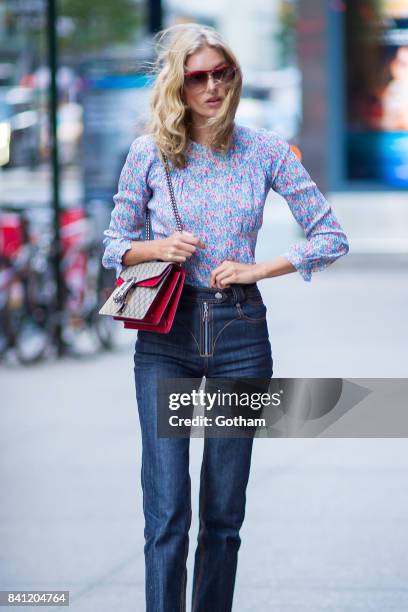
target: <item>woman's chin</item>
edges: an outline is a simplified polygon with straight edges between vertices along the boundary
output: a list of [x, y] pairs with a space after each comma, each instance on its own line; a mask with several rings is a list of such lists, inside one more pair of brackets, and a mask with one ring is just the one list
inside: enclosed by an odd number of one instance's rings
[[201, 115], [207, 118], [212, 118], [216, 116], [218, 114], [219, 108], [206, 108], [202, 111]]

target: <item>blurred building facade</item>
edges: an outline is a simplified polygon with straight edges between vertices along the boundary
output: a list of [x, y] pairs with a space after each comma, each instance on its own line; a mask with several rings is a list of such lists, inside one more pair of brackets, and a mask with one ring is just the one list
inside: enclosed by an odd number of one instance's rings
[[[221, 32], [237, 55], [244, 72], [244, 89], [236, 120], [246, 125], [275, 130], [300, 149], [303, 163], [323, 192], [398, 192], [403, 196], [408, 183], [408, 0], [269, 0], [207, 0], [162, 0], [163, 26], [182, 21], [195, 21], [213, 26]], [[103, 3], [85, 2], [79, 14], [68, 0], [60, 0], [58, 26], [60, 48], [59, 95], [59, 136], [62, 165], [69, 171], [61, 175], [63, 204], [67, 206], [103, 199], [110, 209], [121, 165], [131, 140], [139, 134], [148, 111], [149, 81], [144, 78], [144, 62], [152, 59], [151, 39], [146, 19], [148, 4], [137, 0], [107, 0]], [[49, 156], [47, 72], [45, 0], [27, 0], [23, 3], [4, 0], [0, 4], [0, 180], [3, 186], [1, 204], [49, 203], [48, 173]], [[105, 28], [91, 28], [97, 8]], [[30, 182], [21, 178], [25, 168], [31, 169]], [[22, 194], [22, 185], [31, 186]], [[108, 165], [110, 172], [100, 171]]]

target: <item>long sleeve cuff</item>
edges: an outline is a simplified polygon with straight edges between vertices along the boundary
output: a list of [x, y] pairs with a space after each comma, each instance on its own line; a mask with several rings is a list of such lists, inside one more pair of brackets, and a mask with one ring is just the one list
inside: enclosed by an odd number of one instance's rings
[[106, 268], [114, 268], [116, 273], [116, 278], [118, 278], [123, 268], [122, 259], [125, 252], [131, 249], [132, 245], [132, 241], [127, 239], [112, 239], [108, 237], [102, 240], [106, 247], [102, 260], [102, 265]]
[[288, 260], [296, 269], [301, 275], [305, 282], [311, 282], [312, 274], [311, 266], [309, 261], [304, 259], [301, 254], [297, 251], [296, 247], [292, 247], [286, 252], [281, 256]]
[[349, 249], [349, 244], [347, 238], [341, 229], [337, 231], [333, 229], [331, 232], [328, 232], [324, 235], [316, 235], [307, 240], [302, 240], [292, 245], [282, 256], [289, 260], [301, 275], [305, 281], [311, 281], [312, 273], [325, 269], [341, 257], [348, 253]]

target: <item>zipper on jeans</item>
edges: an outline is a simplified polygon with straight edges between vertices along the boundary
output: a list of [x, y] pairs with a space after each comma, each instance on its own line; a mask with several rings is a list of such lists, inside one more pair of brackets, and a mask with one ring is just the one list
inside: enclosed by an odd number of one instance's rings
[[209, 353], [208, 338], [209, 338], [208, 319], [208, 303], [204, 301], [203, 306], [203, 312], [204, 334], [204, 353], [207, 354]]

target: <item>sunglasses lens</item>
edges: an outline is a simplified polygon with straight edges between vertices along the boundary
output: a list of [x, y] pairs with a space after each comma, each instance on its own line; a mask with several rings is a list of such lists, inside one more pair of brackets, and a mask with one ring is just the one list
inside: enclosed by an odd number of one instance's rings
[[[190, 87], [206, 87], [208, 79], [208, 71], [198, 71], [185, 76], [185, 84]], [[235, 67], [231, 66], [227, 66], [220, 68], [213, 71], [211, 73], [213, 81], [218, 82], [230, 82], [234, 78], [235, 74]]]
[[202, 86], [206, 84], [207, 80], [207, 74], [204, 72], [200, 73], [196, 73], [185, 77], [185, 81], [186, 85], [194, 87], [198, 86]]
[[235, 71], [234, 68], [230, 67], [225, 67], [220, 69], [213, 72], [213, 77], [215, 81], [220, 81], [227, 82], [231, 81], [234, 76]]

